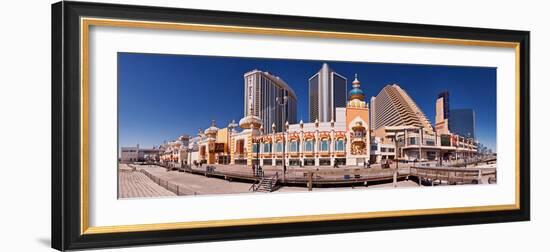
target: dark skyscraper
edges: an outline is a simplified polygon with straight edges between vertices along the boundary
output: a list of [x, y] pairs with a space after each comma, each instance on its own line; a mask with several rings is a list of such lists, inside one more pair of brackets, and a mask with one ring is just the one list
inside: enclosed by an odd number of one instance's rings
[[450, 131], [455, 134], [465, 137], [471, 138], [475, 138], [475, 113], [473, 109], [450, 109]]
[[439, 98], [443, 98], [443, 118], [448, 120], [450, 111], [449, 102], [449, 92], [447, 91], [443, 91], [445, 92], [441, 92], [438, 96], [438, 100]]

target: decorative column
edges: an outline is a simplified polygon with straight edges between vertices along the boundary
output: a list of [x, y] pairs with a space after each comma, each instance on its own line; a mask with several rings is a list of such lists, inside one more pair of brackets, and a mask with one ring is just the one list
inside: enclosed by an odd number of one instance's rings
[[299, 141], [300, 141], [298, 145], [299, 158], [300, 166], [304, 166], [304, 137], [303, 126], [303, 122], [304, 121], [300, 120], [300, 128]]
[[319, 166], [320, 165], [319, 158], [319, 147], [318, 149], [319, 141], [319, 128], [318, 130], [319, 125], [319, 121], [320, 120], [316, 119], [315, 124], [316, 129], [315, 132], [313, 148], [314, 152], [314, 158], [315, 166]]
[[335, 142], [334, 123], [334, 119], [332, 119], [331, 122], [331, 130], [329, 146], [330, 164], [331, 167], [334, 167], [335, 163], [335, 156], [334, 158], [335, 153], [334, 149], [335, 145], [334, 142]]
[[271, 146], [272, 162], [272, 166], [276, 167], [277, 152], [276, 143], [277, 145], [276, 138], [276, 126], [274, 122], [272, 125], [272, 139]]
[[[259, 128], [261, 127], [262, 123], [261, 118], [258, 118], [260, 117], [254, 115], [253, 111], [253, 107], [251, 103], [249, 105], [249, 110], [248, 115], [247, 115], [239, 121], [239, 124], [241, 128], [246, 129], [250, 129], [251, 131], [249, 136], [248, 137], [247, 149], [248, 147], [247, 154], [247, 165], [252, 165], [252, 159], [251, 161], [252, 155], [251, 142], [254, 136], [260, 135], [259, 134]], [[243, 148], [244, 150], [244, 145]]]

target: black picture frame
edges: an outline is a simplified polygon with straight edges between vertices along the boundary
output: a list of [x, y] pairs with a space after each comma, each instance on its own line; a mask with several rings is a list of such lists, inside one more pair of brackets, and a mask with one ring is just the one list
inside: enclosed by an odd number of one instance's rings
[[[383, 22], [244, 13], [159, 7], [73, 2], [64, 1], [52, 5], [52, 156], [52, 206], [52, 247], [59, 250], [65, 250], [150, 244], [260, 238], [382, 230], [519, 221], [528, 221], [530, 217], [530, 139], [529, 31], [521, 31]], [[519, 43], [520, 60], [519, 73], [519, 118], [519, 166], [520, 175], [519, 188], [519, 209], [494, 211], [457, 213], [327, 221], [294, 222], [290, 223], [151, 231], [121, 232], [98, 234], [81, 234], [81, 172], [79, 168], [82, 160], [81, 151], [80, 69], [80, 18], [85, 16], [134, 20], [145, 20], [163, 22], [180, 22], [224, 25], [358, 33], [474, 40], [486, 40]]]

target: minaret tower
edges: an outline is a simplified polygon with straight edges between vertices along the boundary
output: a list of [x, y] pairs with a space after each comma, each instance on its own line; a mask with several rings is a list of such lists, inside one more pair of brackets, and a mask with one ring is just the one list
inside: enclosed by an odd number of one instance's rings
[[347, 159], [346, 161], [347, 165], [355, 165], [362, 166], [369, 162], [370, 154], [370, 146], [369, 109], [368, 104], [364, 101], [365, 97], [363, 90], [361, 88], [361, 84], [358, 78], [357, 74], [355, 74], [355, 79], [352, 83], [352, 90], [350, 90], [346, 111], [346, 115], [347, 137], [348, 141], [346, 145]]
[[364, 100], [365, 96], [361, 88], [360, 87], [360, 81], [358, 80], [358, 76], [359, 75], [355, 74], [355, 78], [353, 82], [352, 83], [352, 89], [349, 93], [349, 98], [348, 102], [347, 107], [366, 108], [368, 107], [365, 101]]
[[[245, 145], [248, 151], [247, 154], [247, 165], [252, 165], [252, 155], [253, 155], [252, 151], [253, 138], [260, 135], [260, 129], [262, 126], [262, 119], [257, 116], [253, 115], [253, 108], [250, 103], [249, 108], [249, 113], [243, 118], [239, 121], [239, 126], [244, 129], [242, 133], [247, 133]], [[232, 152], [231, 159], [232, 159], [231, 163], [234, 164], [234, 156]], [[235, 142], [233, 138], [230, 146], [235, 146]]]

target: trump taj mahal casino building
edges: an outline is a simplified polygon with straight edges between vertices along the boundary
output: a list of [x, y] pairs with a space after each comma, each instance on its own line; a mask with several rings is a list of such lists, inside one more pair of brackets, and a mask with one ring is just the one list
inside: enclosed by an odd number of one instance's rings
[[[311, 117], [314, 121], [305, 123], [301, 120], [296, 123], [297, 98], [292, 89], [282, 79], [267, 72], [254, 70], [244, 74], [244, 116], [238, 123], [233, 120], [225, 128], [218, 128], [214, 120], [205, 131], [199, 129], [198, 134], [183, 143], [179, 139], [162, 144], [158, 149], [158, 155], [149, 155], [150, 159], [163, 162], [173, 162], [181, 164], [230, 164], [251, 165], [257, 163], [263, 166], [282, 166], [284, 161], [287, 166], [361, 166], [393, 159], [415, 161], [456, 159], [475, 155], [477, 148], [475, 140], [449, 132], [446, 113], [448, 104], [439, 97], [436, 101], [436, 127], [434, 128], [410, 96], [397, 84], [387, 85], [367, 104], [357, 73], [347, 96], [346, 106], [338, 107], [337, 103], [325, 103], [336, 107], [316, 108], [333, 112], [330, 120], [321, 121], [316, 117]], [[346, 88], [330, 83], [331, 89]], [[121, 161], [126, 161], [122, 152]], [[341, 81], [341, 85], [346, 85], [346, 81]], [[327, 67], [325, 63], [320, 72]]]

